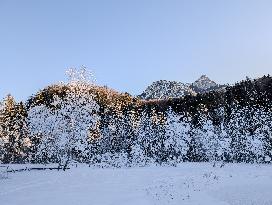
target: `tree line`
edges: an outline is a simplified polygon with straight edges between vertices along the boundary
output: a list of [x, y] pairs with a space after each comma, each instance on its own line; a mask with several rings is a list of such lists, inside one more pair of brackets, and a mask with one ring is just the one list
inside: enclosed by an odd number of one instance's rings
[[5, 163], [58, 163], [66, 168], [72, 161], [92, 164], [99, 166], [146, 166], [150, 164], [173, 165], [183, 162], [205, 162], [210, 161], [260, 163], [270, 163], [272, 159], [272, 78], [268, 76], [253, 80], [247, 79], [223, 90], [179, 98], [164, 100], [143, 101], [133, 97], [126, 93], [120, 94], [106, 87], [100, 87], [87, 80], [85, 69], [78, 70], [70, 70], [70, 83], [62, 83], [45, 88], [25, 102], [16, 103], [13, 97], [9, 95], [2, 101], [0, 109], [0, 162]]

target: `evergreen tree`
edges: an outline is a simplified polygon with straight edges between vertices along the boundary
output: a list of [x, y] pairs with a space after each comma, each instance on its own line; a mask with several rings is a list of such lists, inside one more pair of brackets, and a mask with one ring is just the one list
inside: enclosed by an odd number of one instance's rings
[[26, 110], [23, 103], [21, 102], [17, 104], [12, 96], [8, 95], [4, 100], [1, 110], [1, 120], [0, 118], [1, 128], [0, 127], [1, 132], [2, 156], [2, 161], [5, 163], [21, 163], [25, 161], [27, 157], [27, 149], [29, 145], [29, 141], [28, 139], [26, 119], [27, 115]]
[[3, 125], [4, 127], [4, 103], [2, 102], [0, 102], [0, 164], [3, 160], [4, 156], [4, 146], [5, 140], [4, 129]]
[[167, 118], [165, 131], [166, 135], [166, 139], [165, 143], [166, 149], [166, 154], [172, 163], [176, 163], [181, 162], [186, 160], [186, 155], [189, 149], [189, 140], [188, 135], [190, 127], [188, 121], [185, 117], [180, 115], [176, 113], [171, 109], [169, 109], [167, 113]]
[[143, 161], [145, 164], [152, 163], [154, 160], [154, 151], [152, 146], [152, 142], [155, 141], [156, 137], [156, 133], [154, 129], [153, 123], [149, 112], [146, 109], [142, 111], [140, 116], [139, 125], [136, 132], [137, 133], [140, 150], [142, 149], [144, 158]]

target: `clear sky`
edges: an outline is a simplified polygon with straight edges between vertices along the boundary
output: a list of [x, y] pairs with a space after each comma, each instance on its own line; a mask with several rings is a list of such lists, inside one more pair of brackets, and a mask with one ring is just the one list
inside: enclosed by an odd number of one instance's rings
[[45, 86], [52, 83], [65, 80], [65, 70], [69, 67], [77, 67], [84, 65], [94, 70], [98, 84], [106, 85], [120, 91], [126, 91], [132, 94], [139, 94], [153, 81], [162, 79], [186, 82], [192, 82], [202, 74], [206, 74], [212, 79], [220, 83], [233, 83], [243, 79], [247, 76], [254, 78], [272, 72], [272, 0], [140, 0], [17, 0], [0, 0], [0, 98], [10, 93], [20, 100], [24, 100]]

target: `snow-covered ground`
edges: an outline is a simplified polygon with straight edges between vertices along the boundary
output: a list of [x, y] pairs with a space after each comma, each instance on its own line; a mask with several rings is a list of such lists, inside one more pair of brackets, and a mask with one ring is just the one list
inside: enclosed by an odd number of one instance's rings
[[0, 179], [0, 204], [3, 205], [75, 205], [150, 205], [209, 205], [272, 205], [272, 165], [228, 164], [221, 169], [219, 165], [213, 168], [212, 164], [204, 163], [185, 163], [175, 167], [154, 167], [136, 168], [108, 169], [91, 168], [84, 166], [75, 167], [64, 172], [55, 170], [47, 171], [28, 171], [9, 174], [8, 179]]

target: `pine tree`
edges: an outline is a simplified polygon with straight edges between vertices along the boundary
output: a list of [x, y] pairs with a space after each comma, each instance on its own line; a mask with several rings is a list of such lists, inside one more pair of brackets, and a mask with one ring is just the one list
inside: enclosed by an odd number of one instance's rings
[[139, 149], [143, 151], [143, 154], [141, 154], [145, 157], [142, 160], [144, 164], [153, 163], [154, 161], [154, 154], [155, 154], [152, 146], [152, 142], [156, 139], [156, 133], [154, 129], [153, 123], [149, 112], [146, 109], [142, 111], [140, 116], [139, 125], [136, 132], [138, 137]]
[[169, 109], [167, 113], [167, 118], [165, 131], [166, 135], [166, 139], [165, 143], [166, 149], [166, 153], [169, 159], [172, 163], [178, 163], [186, 160], [186, 155], [188, 151], [189, 147], [189, 141], [188, 134], [190, 127], [190, 126], [185, 117], [176, 113], [171, 109]]
[[29, 145], [29, 141], [28, 139], [26, 119], [27, 115], [26, 110], [23, 103], [21, 102], [17, 104], [12, 96], [8, 95], [4, 100], [3, 104], [2, 102], [0, 125], [1, 135], [2, 153], [2, 161], [6, 163], [21, 163], [25, 161], [27, 157], [27, 149]]
[[5, 151], [4, 153], [4, 150], [5, 137], [4, 132], [4, 103], [2, 102], [0, 102], [0, 164], [3, 160]]
[[272, 161], [272, 118], [271, 113], [266, 111], [262, 108], [260, 108], [253, 118], [255, 118], [257, 123], [256, 124], [254, 130], [254, 134], [252, 138], [251, 149], [254, 154], [255, 160], [253, 161], [258, 162], [271, 163]]

